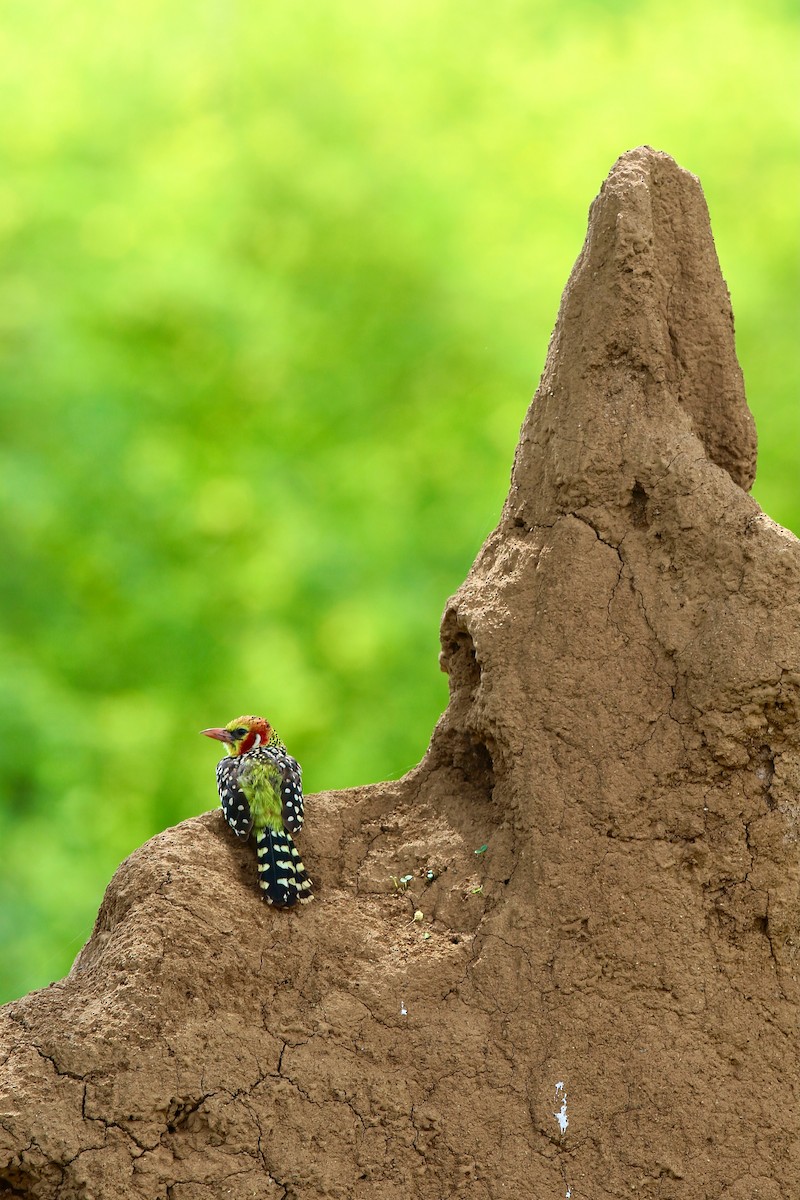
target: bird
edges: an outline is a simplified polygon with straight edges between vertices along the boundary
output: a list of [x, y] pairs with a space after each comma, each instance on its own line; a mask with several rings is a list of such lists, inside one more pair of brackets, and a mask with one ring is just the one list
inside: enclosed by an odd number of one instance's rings
[[225, 754], [216, 767], [217, 786], [224, 817], [238, 838], [245, 842], [252, 834], [255, 840], [259, 886], [266, 903], [286, 909], [313, 899], [311, 882], [293, 840], [293, 835], [302, 829], [304, 813], [301, 769], [269, 722], [261, 716], [243, 715], [223, 727], [204, 729], [201, 733], [224, 744]]

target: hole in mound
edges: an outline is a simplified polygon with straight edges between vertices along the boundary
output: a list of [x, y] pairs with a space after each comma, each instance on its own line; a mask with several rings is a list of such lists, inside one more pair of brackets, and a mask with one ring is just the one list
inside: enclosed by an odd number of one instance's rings
[[475, 851], [488, 842], [491, 834], [501, 822], [494, 799], [496, 782], [495, 763], [489, 746], [463, 729], [449, 729], [442, 738], [439, 747], [439, 762], [448, 767], [440, 777], [441, 781], [432, 799], [452, 827], [458, 830]]
[[480, 684], [481, 669], [478, 661], [472, 636], [460, 621], [457, 609], [451, 608], [446, 612], [442, 622], [441, 633], [442, 652], [440, 658], [442, 670], [446, 672], [450, 679], [451, 692], [463, 690], [471, 692]]
[[635, 528], [649, 528], [649, 520], [647, 514], [648, 495], [642, 484], [637, 480], [631, 492], [630, 505], [631, 519]]
[[473, 738], [464, 731], [454, 731], [450, 739], [450, 746], [453, 765], [488, 802], [492, 799], [495, 783], [494, 760], [487, 745]]
[[192, 1130], [198, 1127], [204, 1123], [203, 1115], [199, 1112], [206, 1098], [195, 1099], [190, 1097], [182, 1099], [173, 1098], [167, 1110], [167, 1129], [168, 1133], [174, 1133], [182, 1129]]
[[34, 1182], [21, 1169], [11, 1166], [0, 1174], [0, 1196], [19, 1197], [25, 1200], [34, 1200], [38, 1193]]

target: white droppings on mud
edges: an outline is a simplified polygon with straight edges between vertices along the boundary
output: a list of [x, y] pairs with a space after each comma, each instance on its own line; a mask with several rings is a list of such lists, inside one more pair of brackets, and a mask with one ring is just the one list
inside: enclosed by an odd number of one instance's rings
[[558, 1081], [555, 1086], [555, 1096], [556, 1104], [560, 1103], [560, 1108], [553, 1114], [559, 1125], [561, 1136], [563, 1137], [567, 1129], [569, 1123], [567, 1113], [567, 1095], [565, 1089], [564, 1081]]

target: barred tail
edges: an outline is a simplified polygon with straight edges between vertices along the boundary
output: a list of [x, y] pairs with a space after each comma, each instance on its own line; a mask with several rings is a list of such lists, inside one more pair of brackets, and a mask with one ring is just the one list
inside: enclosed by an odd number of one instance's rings
[[258, 831], [256, 838], [259, 885], [268, 904], [289, 907], [312, 900], [311, 882], [290, 834], [287, 830], [276, 831], [266, 828]]

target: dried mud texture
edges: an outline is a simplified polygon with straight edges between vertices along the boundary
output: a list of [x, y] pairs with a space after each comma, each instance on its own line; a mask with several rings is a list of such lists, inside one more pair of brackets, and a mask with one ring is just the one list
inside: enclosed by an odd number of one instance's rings
[[797, 1042], [800, 905], [798, 727], [800, 556], [797, 540], [765, 517], [745, 491], [754, 477], [755, 441], [734, 349], [731, 312], [699, 183], [665, 155], [642, 147], [617, 161], [592, 207], [586, 243], [567, 286], [540, 387], [523, 426], [504, 514], [442, 620], [442, 659], [452, 696], [421, 765], [399, 782], [312, 797], [301, 849], [317, 881], [317, 901], [300, 913], [275, 913], [258, 900], [251, 857], [210, 813], [163, 833], [127, 859], [110, 883], [94, 932], [67, 979], [4, 1008], [0, 1022], [0, 1194], [48, 1200], [210, 1200], [214, 1198], [604, 1198], [771, 1200], [800, 1195], [800, 1070]]

